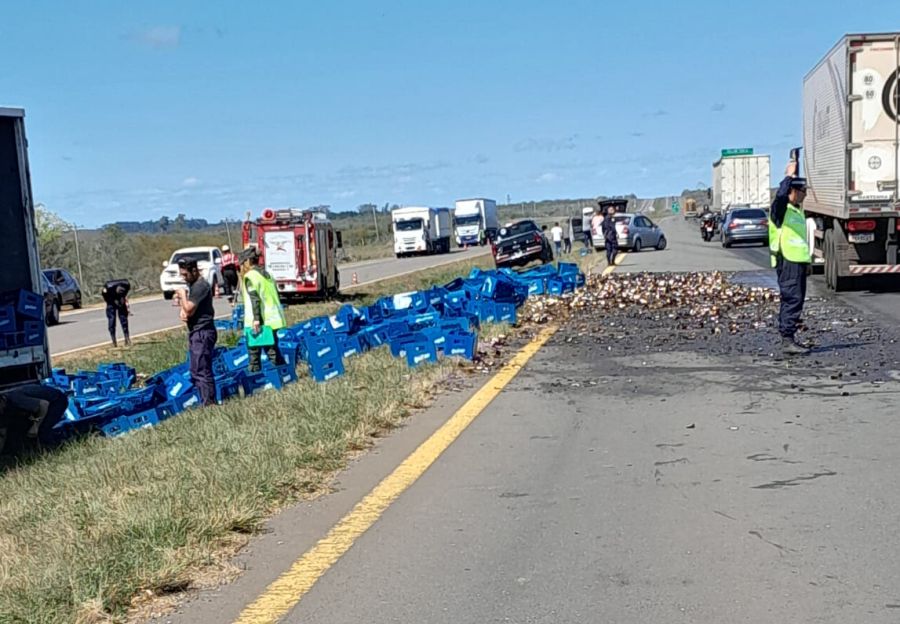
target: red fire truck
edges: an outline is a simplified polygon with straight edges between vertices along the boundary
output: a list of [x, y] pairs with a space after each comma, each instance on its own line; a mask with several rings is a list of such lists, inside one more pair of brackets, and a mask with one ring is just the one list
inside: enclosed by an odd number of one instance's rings
[[307, 297], [323, 297], [336, 295], [339, 288], [339, 275], [336, 259], [336, 250], [341, 247], [341, 233], [335, 231], [331, 222], [324, 213], [297, 209], [276, 209], [266, 208], [258, 220], [244, 222], [242, 228], [243, 248], [256, 247], [267, 271], [275, 280], [282, 300], [287, 301]]

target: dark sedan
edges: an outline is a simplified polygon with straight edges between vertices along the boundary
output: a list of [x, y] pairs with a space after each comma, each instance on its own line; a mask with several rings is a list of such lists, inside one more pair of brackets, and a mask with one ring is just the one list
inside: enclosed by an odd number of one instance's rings
[[509, 224], [499, 229], [496, 239], [492, 244], [492, 253], [497, 267], [508, 267], [527, 264], [532, 261], [539, 261], [546, 263], [553, 261], [553, 253], [549, 241], [534, 221], [524, 220]]
[[730, 247], [734, 244], [745, 243], [752, 243], [764, 245], [768, 245], [768, 215], [764, 209], [748, 208], [734, 208], [726, 213], [720, 231], [720, 239], [723, 247]]
[[51, 284], [53, 284], [59, 293], [61, 305], [71, 305], [74, 309], [78, 309], [82, 307], [82, 292], [78, 282], [66, 269], [54, 268], [43, 270], [44, 274]]

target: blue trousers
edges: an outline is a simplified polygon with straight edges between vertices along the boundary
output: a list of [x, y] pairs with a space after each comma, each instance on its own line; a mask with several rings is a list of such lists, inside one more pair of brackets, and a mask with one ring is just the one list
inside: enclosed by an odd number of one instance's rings
[[216, 405], [215, 380], [213, 370], [213, 357], [217, 336], [216, 329], [202, 329], [189, 332], [189, 349], [190, 371], [192, 382], [199, 392], [203, 405]]
[[106, 309], [106, 315], [108, 322], [108, 333], [114, 341], [116, 337], [116, 319], [117, 315], [122, 328], [123, 334], [126, 338], [129, 336], [128, 311], [126, 305], [119, 306], [112, 304], [107, 304]]
[[605, 240], [606, 257], [609, 265], [614, 264], [615, 259], [618, 254], [619, 249], [617, 240]]
[[779, 332], [784, 337], [793, 337], [797, 330], [797, 326], [802, 312], [807, 290], [807, 264], [799, 264], [786, 260], [779, 256], [776, 267], [781, 299], [779, 317]]

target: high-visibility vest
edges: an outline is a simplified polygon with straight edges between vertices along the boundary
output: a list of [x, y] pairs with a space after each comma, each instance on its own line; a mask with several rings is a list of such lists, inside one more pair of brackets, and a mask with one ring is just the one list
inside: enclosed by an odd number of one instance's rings
[[[257, 269], [252, 269], [244, 275], [242, 282], [242, 294], [244, 305], [244, 328], [252, 328], [254, 321], [258, 320], [260, 324], [268, 326], [275, 330], [286, 327], [286, 321], [274, 280], [263, 276]], [[247, 287], [248, 282], [259, 297], [261, 303], [262, 319], [255, 319], [253, 309]]]
[[768, 225], [769, 233], [769, 245], [772, 267], [776, 266], [778, 256], [781, 255], [784, 259], [797, 264], [807, 264], [811, 262], [806, 219], [802, 210], [792, 204], [788, 204], [781, 228], [776, 227], [770, 216]]
[[223, 267], [226, 267], [234, 265], [235, 267], [238, 263], [236, 254], [231, 252], [227, 252], [223, 254], [222, 263]]

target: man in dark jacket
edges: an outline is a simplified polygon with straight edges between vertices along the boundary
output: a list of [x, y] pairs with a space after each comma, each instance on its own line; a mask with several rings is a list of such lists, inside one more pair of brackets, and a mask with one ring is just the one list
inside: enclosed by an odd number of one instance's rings
[[216, 404], [215, 378], [213, 371], [213, 356], [217, 338], [214, 320], [213, 294], [210, 285], [200, 274], [196, 260], [184, 257], [179, 263], [180, 274], [188, 286], [186, 290], [177, 293], [181, 320], [186, 323], [189, 334], [189, 356], [191, 380], [199, 392], [203, 405], [207, 406]]
[[126, 347], [131, 344], [128, 324], [129, 308], [127, 298], [130, 288], [130, 283], [127, 279], [110, 280], [104, 284], [101, 294], [106, 304], [106, 314], [108, 322], [108, 329], [113, 346], [117, 347], [116, 328], [116, 319], [117, 315], [121, 325]]

